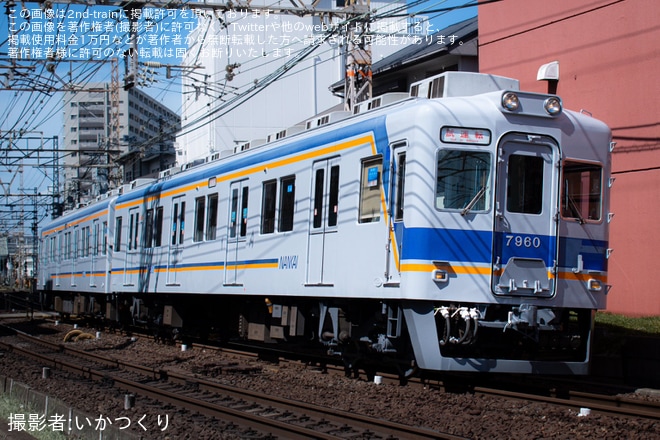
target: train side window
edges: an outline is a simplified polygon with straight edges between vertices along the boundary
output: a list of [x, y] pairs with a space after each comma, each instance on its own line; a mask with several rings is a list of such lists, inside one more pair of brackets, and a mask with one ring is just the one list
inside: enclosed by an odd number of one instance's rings
[[292, 231], [294, 223], [295, 193], [295, 176], [288, 176], [281, 179], [280, 186], [279, 224], [277, 229], [281, 232]]
[[103, 230], [102, 245], [102, 255], [106, 255], [107, 253], [107, 242], [108, 226], [108, 222], [104, 221], [102, 226]]
[[63, 248], [64, 248], [63, 256], [65, 260], [68, 260], [72, 258], [71, 252], [72, 248], [71, 243], [71, 231], [68, 231], [64, 233], [64, 244]]
[[381, 201], [382, 165], [382, 157], [363, 160], [362, 165], [360, 194], [359, 211], [359, 223], [367, 223], [380, 221]]
[[72, 238], [73, 247], [72, 258], [75, 259], [79, 258], [79, 250], [80, 246], [79, 239], [80, 234], [79, 233], [79, 227], [75, 226], [73, 232], [73, 240]]
[[269, 234], [274, 232], [275, 228], [276, 203], [277, 187], [277, 180], [273, 180], [263, 183], [262, 207], [261, 220], [261, 234]]
[[49, 251], [50, 245], [50, 241], [44, 238], [43, 245], [40, 249], [40, 261], [44, 264], [48, 264]]
[[129, 214], [129, 221], [128, 240], [128, 250], [132, 250], [133, 249], [132, 242], [133, 233], [134, 221], [134, 216], [133, 214]]
[[583, 222], [587, 220], [594, 221], [600, 221], [602, 216], [602, 168], [599, 164], [594, 164], [570, 161], [566, 161], [563, 165], [563, 169], [561, 205], [561, 213], [562, 217], [576, 219]]
[[532, 214], [541, 214], [543, 205], [543, 177], [544, 161], [542, 157], [522, 155], [511, 155], [509, 158], [508, 169], [507, 204], [507, 211], [515, 213]]
[[174, 203], [173, 207], [172, 220], [172, 232], [171, 243], [172, 245], [176, 245], [178, 241], [178, 232], [179, 210], [179, 203]]
[[185, 205], [186, 205], [185, 201], [181, 201], [181, 206], [179, 220], [179, 244], [183, 244], [184, 240], [185, 222]]
[[315, 179], [314, 195], [313, 220], [313, 228], [320, 228], [322, 224], [323, 214], [323, 194], [325, 178], [325, 168], [320, 168], [316, 170]]
[[137, 208], [130, 213], [129, 220], [128, 248], [128, 250], [138, 250], [138, 240], [139, 218], [139, 212]]
[[143, 235], [144, 243], [144, 248], [152, 248], [153, 244], [153, 240], [154, 224], [153, 220], [154, 216], [154, 209], [147, 209], [145, 215], [145, 230]]
[[330, 170], [330, 183], [328, 223], [328, 227], [337, 226], [338, 211], [339, 189], [339, 172], [340, 168], [339, 165], [333, 165]]
[[163, 219], [163, 207], [161, 206], [156, 209], [154, 225], [154, 233], [153, 242], [155, 247], [160, 247], [162, 243]]
[[69, 233], [65, 232], [61, 234], [59, 234], [59, 241], [60, 259], [63, 260], [67, 260], [69, 257], [68, 252], [67, 240], [68, 234]]
[[185, 201], [179, 200], [174, 201], [173, 205], [172, 216], [172, 228], [171, 245], [182, 245], [184, 240], [185, 220]]
[[477, 151], [442, 149], [438, 151], [437, 160], [436, 195], [435, 205], [437, 209], [452, 210], [463, 210], [467, 208], [471, 211], [484, 211], [489, 209], [490, 197], [490, 188], [491, 158], [490, 153]]
[[406, 154], [400, 154], [397, 156], [396, 173], [396, 195], [395, 204], [394, 221], [403, 221], [404, 200], [405, 180]]
[[207, 210], [206, 233], [206, 240], [211, 241], [216, 239], [217, 230], [218, 208], [218, 194], [212, 194], [208, 196]]
[[121, 251], [122, 239], [122, 226], [123, 220], [122, 216], [120, 216], [116, 218], [115, 227], [115, 232], [114, 251], [117, 252]]
[[86, 255], [86, 247], [87, 241], [86, 239], [87, 235], [86, 231], [86, 227], [83, 227], [79, 229], [79, 242], [78, 257], [83, 259]]
[[193, 235], [193, 242], [199, 242], [203, 241], [204, 235], [204, 226], [206, 206], [206, 200], [204, 196], [195, 199], [195, 227]]
[[230, 215], [230, 238], [235, 238], [237, 233], [237, 222], [238, 200], [239, 200], [238, 195], [238, 187], [232, 190], [231, 198]]
[[86, 238], [87, 242], [85, 246], [86, 257], [89, 257], [93, 250], [93, 247], [94, 243], [92, 240], [92, 230], [91, 226], [87, 226], [86, 229]]
[[81, 246], [82, 244], [81, 253], [81, 257], [87, 257], [89, 256], [90, 246], [90, 226], [86, 226], [82, 228], [81, 233]]
[[245, 237], [247, 234], [248, 207], [249, 187], [243, 185], [242, 189], [241, 212], [240, 237]]
[[92, 245], [92, 255], [96, 257], [99, 253], [100, 243], [100, 226], [98, 220], [94, 220], [93, 224], [92, 235], [93, 233], [91, 245]]

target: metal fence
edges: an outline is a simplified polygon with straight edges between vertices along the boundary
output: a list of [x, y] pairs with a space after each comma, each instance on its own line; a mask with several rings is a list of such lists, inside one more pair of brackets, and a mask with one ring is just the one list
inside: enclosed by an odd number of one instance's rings
[[125, 430], [98, 415], [92, 415], [85, 413], [43, 393], [35, 390], [24, 384], [4, 376], [0, 376], [0, 391], [2, 396], [21, 409], [5, 416], [9, 423], [8, 427], [9, 431], [23, 431], [28, 434], [32, 434], [36, 431], [48, 431], [59, 432], [69, 438], [84, 440], [137, 440], [145, 438]]

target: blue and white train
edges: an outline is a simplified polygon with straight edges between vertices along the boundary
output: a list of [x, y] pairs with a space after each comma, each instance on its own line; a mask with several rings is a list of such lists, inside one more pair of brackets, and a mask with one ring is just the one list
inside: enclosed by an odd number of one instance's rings
[[606, 307], [611, 140], [609, 127], [590, 116], [566, 110], [557, 96], [520, 91], [517, 80], [484, 74], [449, 72], [412, 85], [410, 94], [389, 94], [359, 104], [353, 113], [331, 113], [206, 160], [190, 169], [164, 171], [159, 179], [132, 182], [50, 222], [42, 229], [38, 287], [53, 298], [56, 310], [68, 313], [97, 313], [114, 320], [149, 322], [185, 332], [214, 332], [230, 338], [314, 349], [344, 357], [348, 366], [396, 363], [405, 375], [415, 368], [438, 371], [587, 374], [595, 310]]

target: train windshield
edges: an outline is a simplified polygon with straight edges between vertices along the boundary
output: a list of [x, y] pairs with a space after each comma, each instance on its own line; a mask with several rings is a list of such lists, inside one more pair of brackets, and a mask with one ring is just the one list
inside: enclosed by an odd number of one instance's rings
[[464, 213], [471, 211], [487, 211], [490, 207], [490, 191], [491, 155], [487, 152], [445, 149], [438, 151], [437, 166], [436, 195], [436, 209], [460, 210]]

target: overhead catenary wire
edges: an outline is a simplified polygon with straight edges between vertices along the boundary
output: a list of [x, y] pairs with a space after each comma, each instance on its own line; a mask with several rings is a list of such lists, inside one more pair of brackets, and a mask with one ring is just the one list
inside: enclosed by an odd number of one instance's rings
[[[281, 77], [297, 65], [331, 37], [337, 34], [340, 30], [354, 21], [364, 19], [369, 13], [347, 19], [327, 31], [319, 38], [314, 41], [309, 47], [301, 49], [293, 60], [286, 63], [271, 74], [255, 82], [255, 85], [248, 88], [241, 96], [237, 96], [224, 103], [213, 110], [182, 126], [182, 131], [179, 135], [185, 135], [208, 124], [213, 122], [246, 101], [250, 97], [255, 95]], [[389, 17], [409, 7], [425, 3], [423, 0], [419, 0], [409, 4], [401, 6], [390, 11], [375, 15], [375, 19], [381, 19]]]
[[[294, 68], [300, 65], [301, 61], [320, 49], [317, 47], [313, 49], [305, 48], [293, 52], [292, 61], [256, 81], [253, 86], [246, 86], [241, 89], [234, 89], [228, 84], [217, 84], [216, 76], [216, 84], [212, 84], [211, 89], [224, 97], [230, 97], [210, 115], [207, 114], [193, 120], [185, 127], [189, 132], [207, 125], [215, 121], [220, 117], [245, 102], [264, 88], [291, 73]], [[26, 127], [31, 128], [49, 121], [58, 114], [60, 110], [42, 113], [38, 112], [27, 112], [22, 114], [18, 124], [23, 123]], [[70, 75], [83, 83], [91, 81], [95, 74], [102, 70], [99, 65], [91, 66], [77, 66], [71, 70]], [[42, 94], [39, 98], [31, 97], [28, 101], [28, 107], [36, 107], [41, 110], [46, 108], [48, 103], [52, 101], [53, 95], [46, 97]], [[145, 144], [159, 142], [165, 136], [170, 136], [174, 134], [175, 127], [166, 127], [161, 134], [142, 143]], [[263, 59], [256, 59], [252, 62], [245, 63], [244, 73], [253, 67], [249, 64], [256, 65], [262, 63]], [[173, 87], [171, 82], [161, 89], [161, 94]], [[57, 107], [61, 109], [69, 100], [60, 100]], [[405, 6], [420, 5], [428, 2], [424, 1], [418, 1]], [[37, 78], [42, 78], [46, 72], [42, 70]], [[57, 64], [61, 65], [64, 61], [58, 59]], [[20, 105], [20, 100], [16, 99], [16, 105]], [[382, 17], [391, 16], [383, 14]]]

